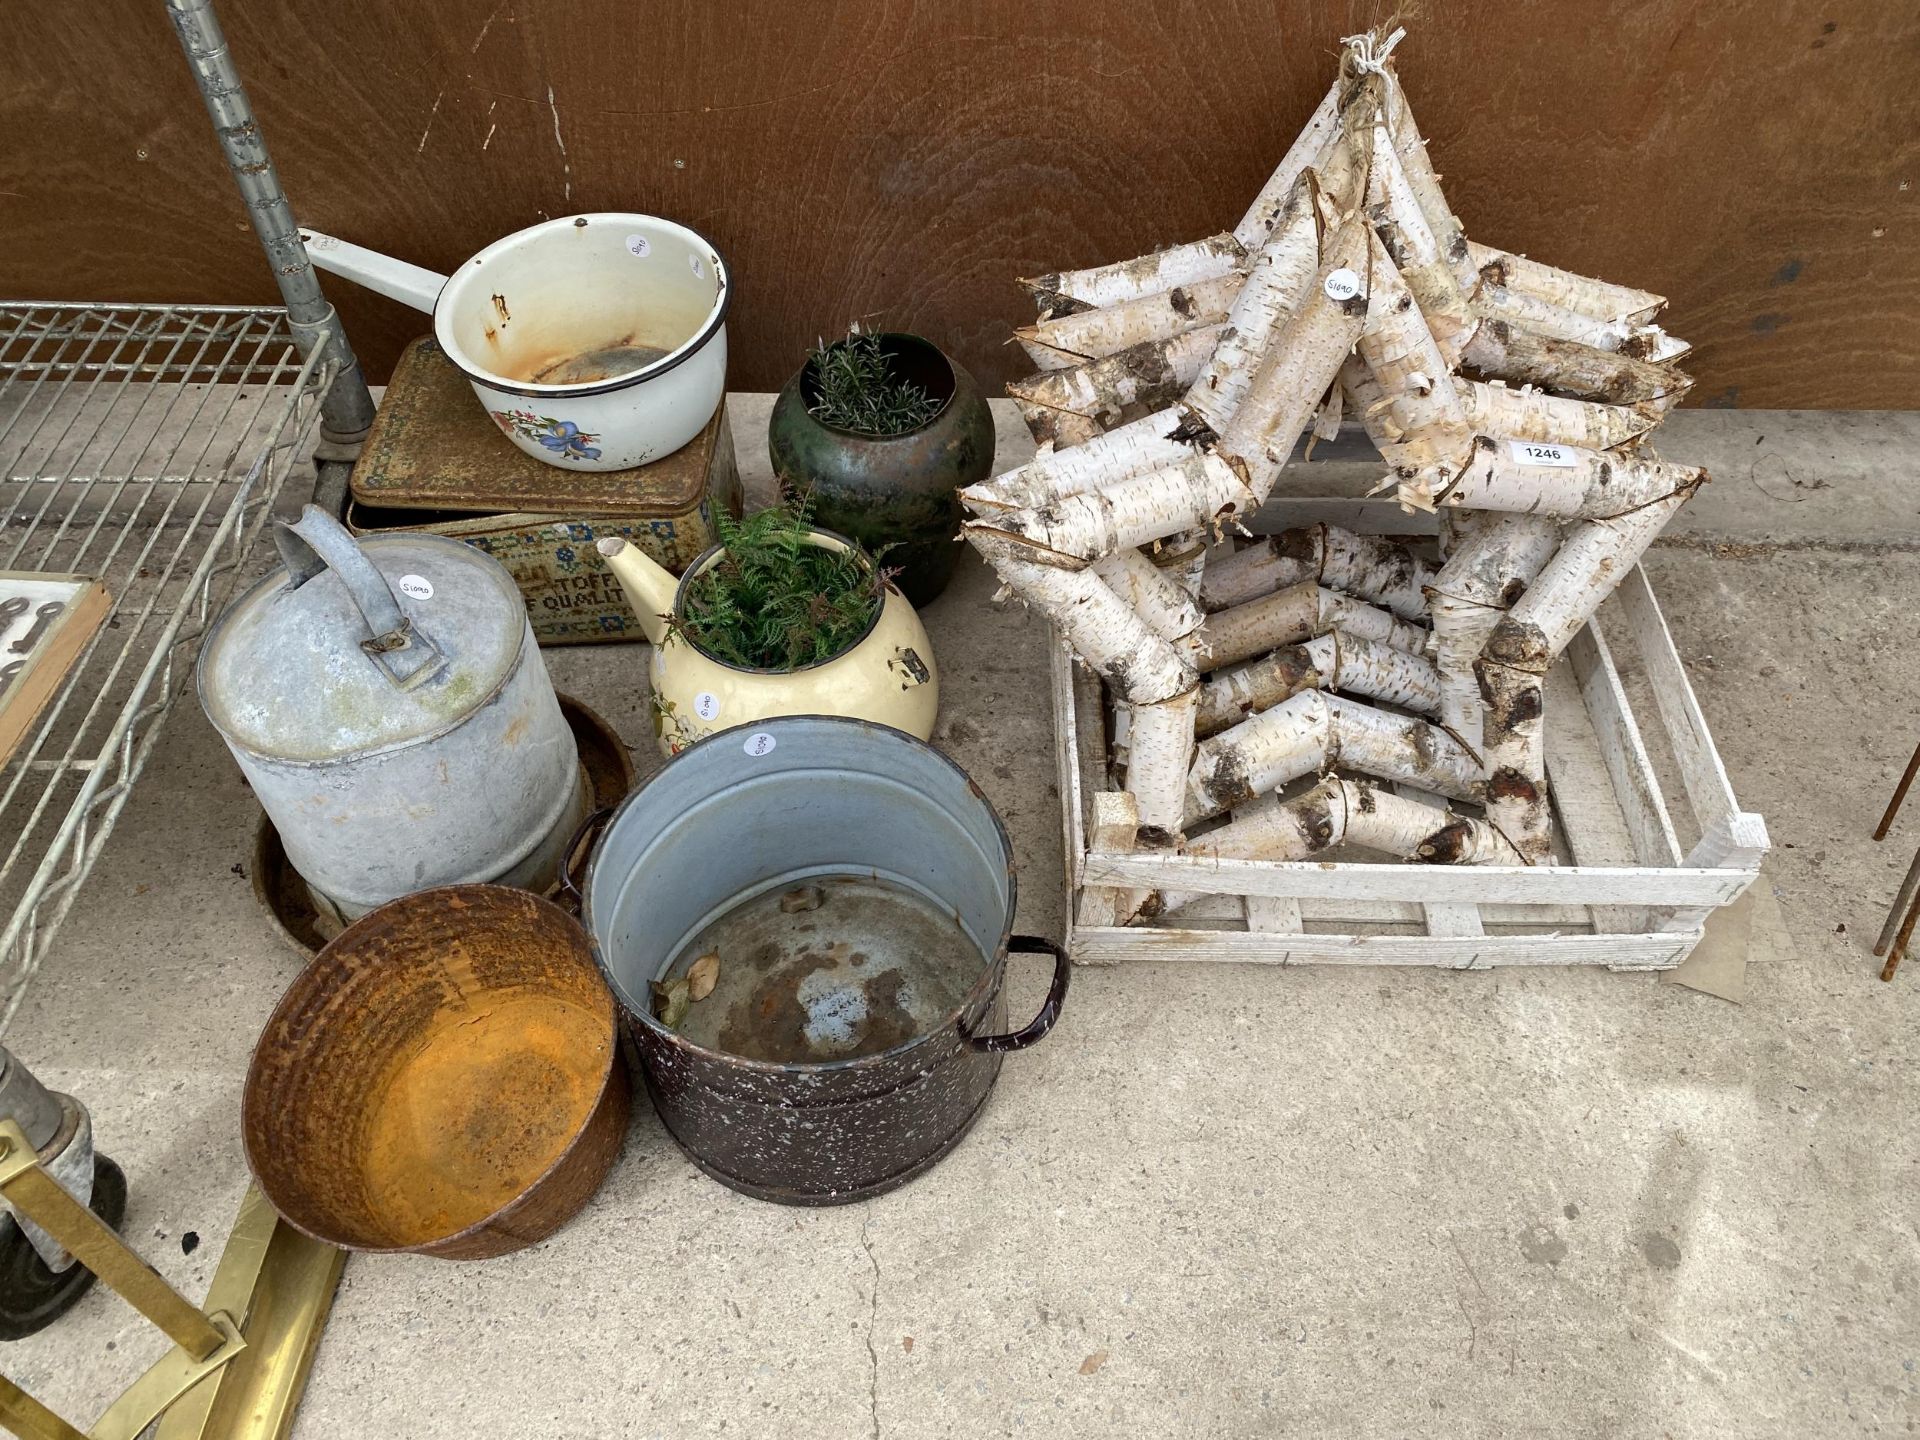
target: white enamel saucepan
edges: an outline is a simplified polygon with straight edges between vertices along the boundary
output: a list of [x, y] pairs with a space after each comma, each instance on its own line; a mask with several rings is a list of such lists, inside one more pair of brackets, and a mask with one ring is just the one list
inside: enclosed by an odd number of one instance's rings
[[657, 217], [625, 213], [594, 213], [552, 219], [495, 241], [448, 277], [317, 232], [301, 231], [314, 265], [433, 315], [435, 338], [506, 436], [529, 455], [562, 468], [608, 472], [646, 464], [683, 447], [704, 429], [723, 397], [727, 348], [724, 322], [730, 296], [730, 276], [718, 252], [693, 230]]

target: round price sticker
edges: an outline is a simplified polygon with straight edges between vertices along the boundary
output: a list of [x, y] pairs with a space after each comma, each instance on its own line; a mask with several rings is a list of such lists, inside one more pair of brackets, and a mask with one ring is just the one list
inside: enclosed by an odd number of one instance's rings
[[1352, 270], [1344, 267], [1335, 270], [1328, 274], [1323, 283], [1323, 289], [1327, 297], [1337, 302], [1344, 302], [1362, 293], [1360, 277]]
[[721, 707], [718, 697], [710, 692], [700, 692], [695, 696], [694, 709], [700, 719], [711, 721], [719, 715]]
[[417, 574], [406, 574], [398, 580], [397, 587], [403, 595], [416, 600], [429, 600], [435, 594], [433, 584], [424, 577]]
[[776, 747], [776, 736], [766, 732], [756, 732], [745, 739], [743, 750], [746, 755], [757, 758], [771, 753]]
[[628, 235], [625, 243], [629, 253], [636, 257], [645, 258], [650, 252], [650, 241], [644, 236], [636, 233]]

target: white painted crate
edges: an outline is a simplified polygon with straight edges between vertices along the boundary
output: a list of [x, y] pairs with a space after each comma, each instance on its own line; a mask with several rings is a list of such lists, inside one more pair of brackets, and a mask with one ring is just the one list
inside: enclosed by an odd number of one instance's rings
[[[1103, 821], [1106, 717], [1100, 683], [1055, 642], [1052, 682], [1070, 900], [1067, 945], [1075, 962], [1102, 964], [1131, 960], [1418, 965], [1475, 969], [1503, 965], [1597, 964], [1624, 970], [1671, 969], [1692, 951], [1712, 910], [1732, 902], [1754, 881], [1769, 841], [1760, 815], [1741, 810], [1648, 581], [1637, 566], [1548, 677], [1548, 767], [1561, 863], [1530, 867], [1217, 860], [1129, 849], [1130, 829]], [[1178, 890], [1208, 895], [1163, 923], [1114, 927], [1113, 888]], [[1324, 517], [1296, 504], [1262, 512], [1260, 530]], [[1363, 514], [1335, 513], [1354, 528], [1409, 528], [1382, 524], [1390, 507], [1363, 506]]]

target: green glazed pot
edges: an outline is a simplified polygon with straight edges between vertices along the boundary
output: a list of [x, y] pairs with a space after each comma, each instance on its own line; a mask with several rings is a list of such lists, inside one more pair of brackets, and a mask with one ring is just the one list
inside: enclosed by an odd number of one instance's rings
[[773, 470], [784, 485], [812, 495], [811, 522], [855, 539], [873, 554], [889, 546], [879, 563], [900, 572], [895, 582], [914, 607], [925, 605], [946, 589], [964, 548], [956, 542], [962, 517], [957, 491], [991, 475], [994, 451], [994, 424], [987, 404], [970, 375], [925, 338], [903, 333], [881, 333], [878, 338], [896, 373], [945, 403], [934, 417], [916, 430], [892, 437], [868, 438], [825, 425], [808, 412], [808, 402], [815, 398], [812, 361], [787, 383], [775, 403], [768, 430]]

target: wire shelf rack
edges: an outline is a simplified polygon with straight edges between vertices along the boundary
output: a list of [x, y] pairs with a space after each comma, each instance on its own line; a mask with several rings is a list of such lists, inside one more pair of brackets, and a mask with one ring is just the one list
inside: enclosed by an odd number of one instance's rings
[[283, 309], [264, 307], [0, 303], [0, 570], [74, 572], [102, 580], [112, 600], [111, 615], [86, 645], [60, 690], [0, 771], [0, 1032], [4, 1034], [56, 932], [118, 819], [191, 672], [198, 639], [230, 595], [332, 377], [320, 351], [303, 361]]

